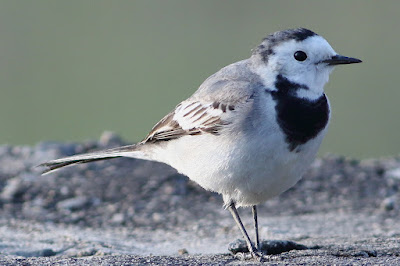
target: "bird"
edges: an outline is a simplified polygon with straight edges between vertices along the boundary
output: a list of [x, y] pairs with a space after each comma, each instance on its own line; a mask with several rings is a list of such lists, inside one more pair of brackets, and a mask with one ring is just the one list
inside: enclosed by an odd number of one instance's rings
[[[161, 162], [169, 165], [205, 189], [222, 195], [224, 207], [230, 211], [246, 242], [251, 257], [258, 259], [262, 257], [258, 228], [257, 205], [289, 189], [297, 183], [314, 160], [320, 145], [326, 133], [330, 119], [330, 103], [324, 92], [324, 85], [328, 82], [330, 74], [335, 66], [363, 62], [358, 59], [338, 54], [323, 37], [306, 28], [297, 28], [278, 31], [268, 35], [252, 52], [249, 58], [226, 66], [207, 78], [191, 96], [180, 103], [157, 123], [146, 137], [140, 143], [53, 160], [41, 164], [44, 174], [65, 166], [121, 157], [127, 157]], [[251, 240], [237, 211], [237, 207], [251, 207], [254, 224], [255, 240]]]

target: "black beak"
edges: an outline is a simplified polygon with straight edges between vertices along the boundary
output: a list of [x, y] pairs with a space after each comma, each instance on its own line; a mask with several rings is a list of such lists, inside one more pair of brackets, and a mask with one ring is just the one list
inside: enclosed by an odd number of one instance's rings
[[324, 63], [328, 63], [326, 64], [334, 66], [335, 65], [346, 64], [361, 63], [362, 61], [358, 59], [344, 56], [340, 55], [335, 55], [330, 58], [322, 61]]

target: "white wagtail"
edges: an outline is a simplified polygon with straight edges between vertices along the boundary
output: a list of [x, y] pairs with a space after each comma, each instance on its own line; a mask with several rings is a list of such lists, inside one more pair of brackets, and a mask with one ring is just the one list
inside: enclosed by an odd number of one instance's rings
[[[217, 192], [223, 196], [225, 207], [230, 210], [246, 241], [252, 257], [260, 257], [260, 245], [258, 231], [256, 205], [289, 189], [300, 179], [315, 157], [322, 140], [326, 132], [330, 117], [330, 106], [323, 89], [335, 65], [344, 64], [361, 63], [361, 60], [337, 54], [325, 39], [308, 29], [299, 28], [276, 32], [265, 38], [259, 46], [254, 49], [250, 58], [228, 65], [209, 77], [191, 97], [177, 105], [175, 109], [158, 122], [144, 140], [137, 144], [54, 160], [40, 165], [47, 168], [44, 173], [69, 165], [119, 157], [129, 157], [156, 161], [168, 164], [207, 190]], [[255, 245], [252, 243], [241, 221], [236, 208], [252, 206], [256, 235]]]

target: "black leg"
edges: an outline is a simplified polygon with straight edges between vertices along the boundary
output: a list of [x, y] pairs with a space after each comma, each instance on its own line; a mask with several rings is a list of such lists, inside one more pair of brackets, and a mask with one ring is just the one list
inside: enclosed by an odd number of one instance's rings
[[260, 250], [261, 246], [260, 248], [259, 234], [258, 227], [257, 210], [256, 205], [254, 205], [253, 204], [252, 209], [254, 224], [256, 239], [256, 249], [260, 251], [262, 250]]
[[254, 246], [251, 241], [242, 223], [237, 210], [234, 203], [232, 202], [233, 203], [229, 204], [228, 208], [231, 213], [233, 217], [244, 237], [251, 255], [252, 257], [256, 258], [260, 258], [261, 256], [258, 251]]

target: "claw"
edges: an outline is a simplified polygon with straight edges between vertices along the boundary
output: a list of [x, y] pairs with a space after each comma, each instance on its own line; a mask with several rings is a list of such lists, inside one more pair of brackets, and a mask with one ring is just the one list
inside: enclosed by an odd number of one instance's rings
[[236, 258], [242, 261], [249, 260], [247, 259], [252, 259], [259, 262], [263, 262], [265, 257], [263, 253], [255, 249], [253, 251], [247, 252], [239, 252], [234, 255], [235, 257]]
[[254, 251], [250, 252], [251, 257], [255, 260], [259, 262], [262, 262], [264, 258], [263, 253], [258, 251], [257, 249], [256, 251]]

